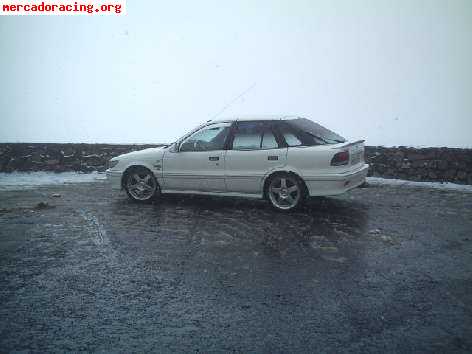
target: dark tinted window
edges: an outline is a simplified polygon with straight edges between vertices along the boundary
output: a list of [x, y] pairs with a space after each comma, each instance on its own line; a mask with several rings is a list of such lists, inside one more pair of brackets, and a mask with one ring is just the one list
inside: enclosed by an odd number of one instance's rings
[[277, 142], [271, 128], [270, 123], [262, 122], [254, 122], [250, 121], [248, 122], [238, 122], [235, 129], [234, 134], [233, 142], [232, 146], [233, 150], [250, 150], [269, 149], [278, 148]]
[[298, 136], [304, 145], [336, 144], [345, 142], [346, 140], [341, 136], [318, 124], [312, 121], [305, 118], [296, 118], [298, 119], [287, 120], [286, 123], [295, 130]]

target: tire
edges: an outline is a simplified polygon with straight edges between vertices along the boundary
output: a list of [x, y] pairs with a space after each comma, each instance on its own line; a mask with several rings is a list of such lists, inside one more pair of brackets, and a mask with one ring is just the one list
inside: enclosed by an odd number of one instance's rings
[[123, 184], [125, 190], [129, 198], [133, 201], [143, 203], [148, 202], [154, 199], [160, 195], [160, 187], [153, 173], [148, 169], [144, 167], [134, 167], [125, 173]]
[[266, 185], [265, 196], [273, 208], [279, 211], [287, 212], [299, 208], [303, 203], [306, 198], [306, 188], [302, 180], [297, 176], [295, 174], [282, 172], [284, 173], [278, 173], [270, 177]]

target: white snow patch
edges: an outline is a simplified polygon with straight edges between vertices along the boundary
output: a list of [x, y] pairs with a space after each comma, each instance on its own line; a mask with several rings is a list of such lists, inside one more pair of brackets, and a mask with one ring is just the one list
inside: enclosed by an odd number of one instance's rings
[[457, 184], [449, 182], [421, 182], [404, 180], [396, 179], [390, 179], [375, 177], [367, 177], [366, 179], [369, 184], [374, 185], [387, 185], [409, 187], [414, 187], [429, 188], [443, 190], [451, 190], [463, 192], [472, 192], [472, 185], [465, 185]]
[[14, 172], [12, 173], [0, 173], [0, 191], [5, 190], [18, 190], [34, 188], [39, 186], [52, 185], [58, 185], [72, 183], [83, 183], [98, 182], [106, 179], [106, 174], [95, 172], [89, 173], [65, 172], [61, 173], [41, 172], [33, 172], [29, 173], [21, 172]]

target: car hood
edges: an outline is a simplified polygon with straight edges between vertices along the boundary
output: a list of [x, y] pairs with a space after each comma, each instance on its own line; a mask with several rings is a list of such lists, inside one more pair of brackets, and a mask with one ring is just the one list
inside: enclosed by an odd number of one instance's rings
[[117, 156], [117, 157], [114, 158], [120, 160], [129, 159], [140, 158], [152, 155], [154, 158], [157, 157], [162, 156], [164, 152], [165, 146], [153, 148], [148, 148], [141, 150], [137, 151], [133, 151], [128, 153]]

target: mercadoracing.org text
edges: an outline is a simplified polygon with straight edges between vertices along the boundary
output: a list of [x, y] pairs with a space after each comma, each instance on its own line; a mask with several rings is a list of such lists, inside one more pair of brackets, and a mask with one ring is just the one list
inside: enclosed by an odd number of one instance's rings
[[96, 15], [112, 14], [115, 15], [122, 15], [126, 14], [126, 0], [88, 0], [82, 1], [78, 0], [72, 1], [65, 0], [47, 1], [21, 0], [0, 0], [0, 15]]

